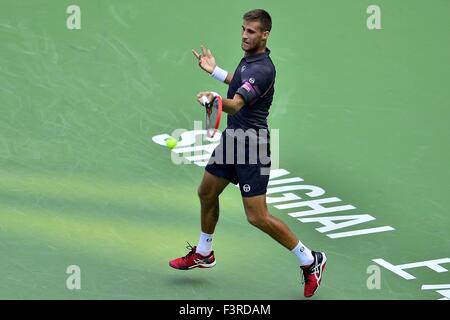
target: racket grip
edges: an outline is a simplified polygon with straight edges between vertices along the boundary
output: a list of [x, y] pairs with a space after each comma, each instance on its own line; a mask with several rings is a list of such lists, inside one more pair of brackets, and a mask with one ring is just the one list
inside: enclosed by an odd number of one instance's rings
[[205, 106], [210, 103], [209, 102], [209, 101], [207, 97], [206, 96], [202, 96], [201, 99], [202, 104]]

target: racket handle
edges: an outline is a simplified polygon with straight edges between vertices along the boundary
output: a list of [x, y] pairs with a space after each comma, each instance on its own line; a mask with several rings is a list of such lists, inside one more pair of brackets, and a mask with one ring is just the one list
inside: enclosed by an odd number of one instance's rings
[[209, 101], [207, 97], [206, 96], [202, 96], [201, 99], [202, 104], [205, 106], [210, 103], [209, 102]]

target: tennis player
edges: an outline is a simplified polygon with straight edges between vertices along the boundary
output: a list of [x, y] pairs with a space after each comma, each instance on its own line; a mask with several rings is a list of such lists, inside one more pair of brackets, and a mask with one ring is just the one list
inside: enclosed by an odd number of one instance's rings
[[[229, 85], [227, 99], [223, 99], [223, 111], [227, 113], [227, 128], [221, 137], [221, 143], [216, 147], [206, 168], [198, 191], [201, 207], [201, 235], [197, 246], [188, 246], [190, 252], [185, 256], [170, 261], [169, 265], [176, 269], [187, 270], [195, 268], [212, 268], [216, 263], [212, 248], [214, 231], [219, 217], [219, 196], [229, 183], [239, 184], [245, 211], [249, 223], [266, 233], [294, 254], [298, 259], [304, 282], [304, 297], [312, 297], [320, 285], [326, 262], [325, 253], [311, 250], [297, 238], [285, 223], [269, 213], [266, 203], [266, 194], [271, 163], [258, 158], [255, 164], [248, 161], [250, 137], [256, 133], [258, 148], [266, 147], [270, 157], [270, 149], [267, 120], [274, 93], [274, 86], [276, 73], [274, 65], [270, 57], [270, 51], [266, 46], [270, 33], [272, 24], [270, 15], [265, 10], [257, 9], [245, 13], [243, 18], [241, 47], [245, 53], [233, 74], [221, 69], [217, 64], [211, 52], [201, 45], [201, 53], [193, 52], [200, 67], [214, 78]], [[229, 140], [235, 141], [237, 150], [243, 150], [247, 157], [245, 163], [239, 163], [235, 153], [234, 157], [225, 157], [229, 150], [226, 146]], [[236, 130], [253, 133], [247, 135], [249, 140], [243, 142], [233, 134]], [[201, 92], [196, 96], [200, 104], [202, 104], [201, 96], [206, 96], [211, 104], [215, 94], [211, 92]], [[260, 138], [267, 135], [268, 139]], [[258, 134], [264, 131], [264, 135]]]

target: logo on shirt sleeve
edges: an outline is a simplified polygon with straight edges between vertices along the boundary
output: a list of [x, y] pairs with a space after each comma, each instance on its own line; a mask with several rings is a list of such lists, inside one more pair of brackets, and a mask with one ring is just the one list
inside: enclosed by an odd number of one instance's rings
[[252, 87], [250, 83], [249, 82], [245, 82], [242, 86], [242, 88], [246, 90], [247, 92], [251, 92], [252, 91]]

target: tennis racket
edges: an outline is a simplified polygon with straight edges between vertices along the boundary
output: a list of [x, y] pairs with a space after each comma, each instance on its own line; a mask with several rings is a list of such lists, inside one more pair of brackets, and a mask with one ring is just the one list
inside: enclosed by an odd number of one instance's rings
[[218, 94], [210, 104], [205, 96], [202, 97], [203, 103], [205, 107], [206, 113], [206, 120], [205, 125], [208, 138], [212, 138], [218, 130], [222, 113], [222, 99]]

